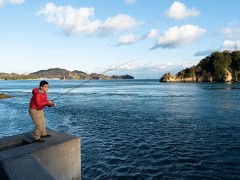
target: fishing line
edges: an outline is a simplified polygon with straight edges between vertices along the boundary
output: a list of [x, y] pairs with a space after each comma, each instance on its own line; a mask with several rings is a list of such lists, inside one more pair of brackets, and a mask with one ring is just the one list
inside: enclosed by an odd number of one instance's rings
[[[53, 101], [54, 101], [59, 98], [65, 95], [76, 88], [77, 88], [90, 81], [95, 78], [93, 77], [91, 77], [91, 78], [83, 82], [76, 86], [75, 86], [67, 91], [59, 95], [59, 96], [52, 100]], [[112, 70], [122, 66], [141, 59], [143, 58], [137, 58], [139, 59], [135, 59], [124, 63], [116, 66], [112, 68], [108, 69], [100, 74], [98, 75], [103, 75], [108, 72]]]

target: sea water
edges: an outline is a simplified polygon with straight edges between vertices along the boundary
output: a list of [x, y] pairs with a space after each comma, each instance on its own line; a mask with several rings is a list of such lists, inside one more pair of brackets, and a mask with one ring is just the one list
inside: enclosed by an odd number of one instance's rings
[[[82, 159], [82, 179], [240, 179], [240, 84], [212, 83], [161, 83], [156, 80], [93, 80], [55, 100], [57, 107], [45, 108], [45, 115], [47, 123], [47, 127], [57, 131], [81, 137]], [[16, 97], [0, 100], [0, 137], [9, 136], [34, 130], [34, 126], [28, 114], [29, 103], [32, 89], [38, 86], [39, 81], [0, 81], [0, 92]], [[84, 81], [55, 81], [49, 80], [49, 99], [53, 99]]]

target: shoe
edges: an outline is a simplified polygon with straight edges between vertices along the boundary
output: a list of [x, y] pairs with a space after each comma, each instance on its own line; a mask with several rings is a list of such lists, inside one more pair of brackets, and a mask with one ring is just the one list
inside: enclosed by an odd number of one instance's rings
[[52, 136], [50, 134], [46, 134], [46, 135], [40, 137], [43, 138], [50, 138]]
[[38, 140], [33, 139], [33, 142], [36, 143], [43, 143], [45, 141], [42, 139], [36, 139]]

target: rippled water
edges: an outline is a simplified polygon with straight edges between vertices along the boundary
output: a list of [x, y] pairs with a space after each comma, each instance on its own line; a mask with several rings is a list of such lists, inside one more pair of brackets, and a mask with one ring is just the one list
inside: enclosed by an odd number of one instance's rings
[[[216, 179], [240, 179], [240, 109], [239, 105], [240, 99], [240, 84], [206, 83], [160, 83], [156, 80], [114, 80], [101, 81], [91, 81], [57, 100], [57, 107], [45, 109], [48, 127], [58, 131], [75, 135], [81, 138], [82, 146], [82, 179], [88, 179]], [[28, 108], [31, 89], [38, 85], [39, 81], [0, 81], [0, 92], [16, 96], [15, 98], [0, 100], [0, 137], [2, 137], [33, 130], [33, 125], [28, 114]], [[50, 81], [49, 98], [55, 98], [62, 93], [77, 85], [83, 81]]]

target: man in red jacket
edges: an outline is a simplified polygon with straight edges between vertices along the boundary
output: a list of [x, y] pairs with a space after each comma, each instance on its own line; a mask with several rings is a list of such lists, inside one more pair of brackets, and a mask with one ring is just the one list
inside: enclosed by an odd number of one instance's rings
[[47, 96], [48, 86], [48, 82], [46, 81], [41, 81], [39, 87], [40, 88], [34, 88], [32, 91], [33, 96], [32, 97], [30, 103], [29, 113], [31, 118], [32, 119], [35, 126], [34, 134], [33, 138], [33, 142], [40, 143], [44, 142], [45, 141], [41, 138], [48, 138], [52, 136], [48, 134], [47, 135], [46, 128], [45, 119], [43, 110], [45, 106], [54, 106], [53, 102], [50, 99], [49, 101]]

